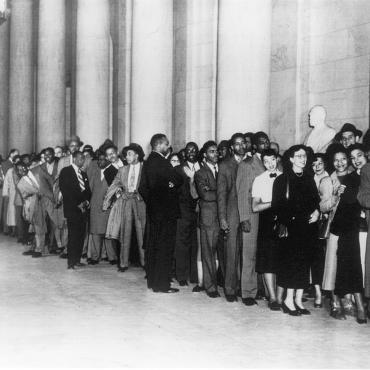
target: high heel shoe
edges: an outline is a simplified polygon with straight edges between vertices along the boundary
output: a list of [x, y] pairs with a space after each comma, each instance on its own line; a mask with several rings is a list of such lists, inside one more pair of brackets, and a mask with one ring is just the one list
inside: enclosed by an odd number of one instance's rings
[[294, 305], [297, 311], [302, 315], [310, 315], [311, 313], [310, 311], [304, 308], [299, 307], [295, 302]]
[[360, 318], [359, 315], [360, 312], [357, 313], [357, 318], [356, 320], [358, 324], [366, 324], [367, 322], [367, 320], [365, 312], [362, 312], [364, 313], [360, 316], [364, 316]]
[[323, 304], [321, 303], [314, 303], [314, 308], [322, 308], [323, 306]]
[[297, 310], [292, 310], [284, 303], [286, 302], [282, 302], [282, 306], [283, 312], [292, 316], [299, 316], [302, 314]]

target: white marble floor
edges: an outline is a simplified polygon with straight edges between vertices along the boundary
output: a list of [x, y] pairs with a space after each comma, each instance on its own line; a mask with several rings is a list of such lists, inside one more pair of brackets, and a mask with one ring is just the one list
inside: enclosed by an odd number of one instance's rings
[[[35, 259], [21, 255], [23, 248], [11, 239], [0, 236], [0, 367], [7, 367], [171, 367], [228, 367], [353, 368], [370, 367], [370, 324], [359, 326], [352, 317], [343, 322], [330, 319], [325, 309], [313, 309], [310, 317], [290, 317], [280, 312], [271, 312], [261, 300], [258, 306], [249, 308], [240, 303], [228, 303], [222, 298], [212, 300], [203, 293], [191, 293], [191, 287], [182, 288], [179, 294], [158, 294], [147, 291], [143, 271], [134, 267], [122, 275], [106, 262], [76, 271], [66, 271], [66, 261], [54, 256]], [[307, 307], [312, 308], [312, 302], [307, 302]]]

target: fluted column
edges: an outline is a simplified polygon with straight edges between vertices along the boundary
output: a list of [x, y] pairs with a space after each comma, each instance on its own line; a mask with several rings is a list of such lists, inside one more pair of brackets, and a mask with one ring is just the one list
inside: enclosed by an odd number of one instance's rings
[[109, 96], [109, 78], [110, 64], [109, 60], [110, 48], [109, 0], [78, 0], [77, 17], [77, 39], [76, 62], [76, 132], [84, 142], [92, 145], [96, 147], [102, 143], [108, 136], [109, 130]]
[[28, 152], [32, 151], [34, 142], [34, 93], [33, 58], [33, 13], [32, 15], [33, 0], [12, 0], [12, 10], [10, 22], [10, 57], [9, 80], [9, 148], [17, 148], [23, 152]]
[[0, 25], [0, 88], [0, 133], [1, 131], [0, 140], [0, 153], [3, 157], [7, 154], [8, 148], [8, 97], [9, 89], [8, 91], [9, 66], [9, 27], [10, 23], [8, 21]]
[[268, 131], [269, 125], [269, 94], [270, 72], [271, 34], [272, 5], [271, 0], [219, 0], [218, 58], [217, 99], [217, 114], [216, 123], [218, 140], [227, 139], [235, 132], [260, 131]]
[[195, 141], [201, 145], [206, 141], [215, 138], [216, 59], [217, 55], [217, 22], [218, 0], [175, 0], [175, 82], [174, 87], [175, 91], [174, 112], [174, 144], [177, 149], [182, 148], [187, 141]]
[[146, 152], [149, 147], [149, 142], [152, 135], [159, 132], [166, 133], [171, 140], [172, 132], [172, 105], [173, 43], [173, 0], [133, 0], [132, 47], [132, 70], [131, 119], [131, 141], [141, 144]]
[[66, 97], [65, 72], [65, 0], [40, 0], [39, 5], [38, 66], [38, 76], [37, 123], [37, 146], [38, 150], [64, 142], [65, 136], [65, 119]]

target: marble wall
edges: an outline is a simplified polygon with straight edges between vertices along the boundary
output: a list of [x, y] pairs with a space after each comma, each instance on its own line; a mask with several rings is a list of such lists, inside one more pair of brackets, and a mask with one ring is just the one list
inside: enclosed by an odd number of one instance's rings
[[366, 0], [275, 0], [273, 6], [271, 68], [270, 131], [273, 139], [279, 141], [284, 149], [296, 142], [301, 142], [309, 130], [307, 113], [312, 105], [321, 104], [327, 108], [327, 123], [338, 131], [344, 122], [351, 122], [364, 131], [369, 127], [369, 65], [370, 43], [370, 2]]

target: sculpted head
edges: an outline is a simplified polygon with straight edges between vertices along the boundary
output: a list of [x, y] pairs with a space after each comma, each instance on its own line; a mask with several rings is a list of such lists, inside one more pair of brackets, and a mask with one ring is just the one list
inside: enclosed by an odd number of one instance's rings
[[320, 105], [315, 105], [317, 106], [312, 107], [310, 111], [309, 112], [309, 126], [315, 128], [315, 127], [319, 127], [326, 124], [325, 123], [326, 115], [326, 111], [324, 107]]

